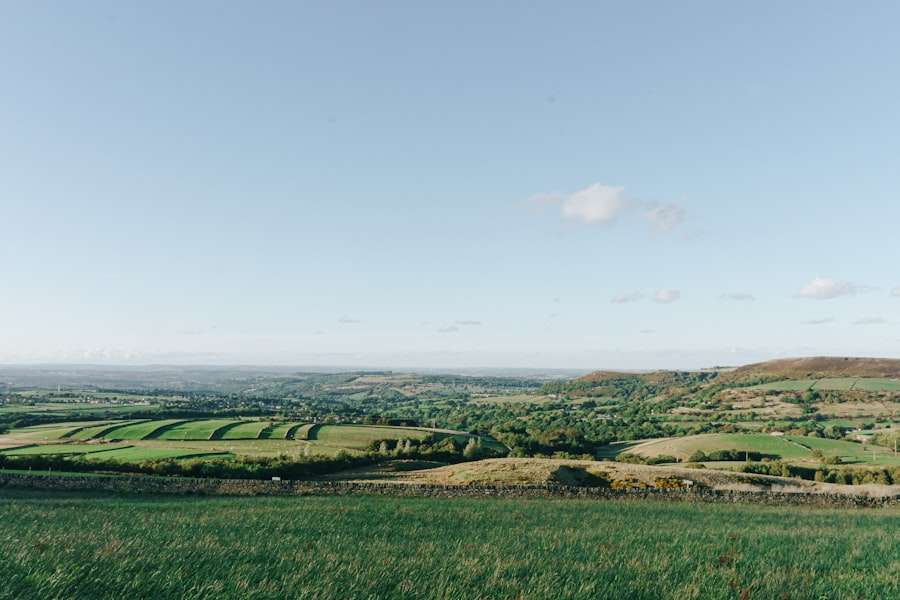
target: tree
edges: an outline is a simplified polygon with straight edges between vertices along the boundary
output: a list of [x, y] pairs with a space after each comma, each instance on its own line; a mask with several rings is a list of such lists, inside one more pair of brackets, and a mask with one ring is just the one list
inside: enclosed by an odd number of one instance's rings
[[463, 451], [463, 456], [471, 459], [478, 458], [480, 454], [480, 450], [476, 437], [471, 437], [465, 447]]

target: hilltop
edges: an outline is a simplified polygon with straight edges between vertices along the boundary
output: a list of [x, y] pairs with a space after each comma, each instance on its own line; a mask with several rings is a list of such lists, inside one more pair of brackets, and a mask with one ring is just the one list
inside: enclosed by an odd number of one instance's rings
[[753, 379], [810, 379], [848, 377], [867, 377], [900, 378], [900, 359], [853, 357], [821, 357], [812, 357], [781, 359], [742, 366], [722, 376], [726, 380], [738, 382]]

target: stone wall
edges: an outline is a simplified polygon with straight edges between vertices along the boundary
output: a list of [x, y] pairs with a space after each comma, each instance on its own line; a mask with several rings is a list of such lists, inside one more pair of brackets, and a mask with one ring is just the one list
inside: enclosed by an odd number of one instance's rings
[[0, 488], [6, 487], [61, 491], [83, 490], [131, 494], [162, 494], [247, 496], [372, 495], [449, 498], [470, 497], [525, 498], [638, 499], [736, 503], [758, 503], [770, 505], [791, 505], [841, 507], [875, 507], [900, 506], [900, 496], [878, 498], [860, 495], [772, 492], [723, 491], [705, 489], [613, 489], [602, 487], [579, 487], [558, 485], [488, 486], [451, 486], [366, 482], [288, 481], [274, 481], [137, 476], [92, 476], [0, 473]]

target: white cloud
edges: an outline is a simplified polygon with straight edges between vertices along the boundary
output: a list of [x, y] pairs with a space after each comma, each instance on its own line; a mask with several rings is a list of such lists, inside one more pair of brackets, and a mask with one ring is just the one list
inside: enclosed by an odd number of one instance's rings
[[898, 288], [894, 288], [891, 293], [892, 296], [900, 298], [900, 287], [896, 287]]
[[611, 224], [624, 214], [642, 211], [643, 218], [655, 231], [662, 233], [669, 232], [684, 222], [687, 210], [676, 204], [660, 204], [640, 201], [626, 196], [624, 187], [595, 183], [570, 194], [555, 192], [534, 194], [528, 200], [528, 204], [539, 210], [547, 206], [557, 204], [561, 205], [561, 213], [564, 218], [587, 224]]
[[361, 323], [361, 321], [357, 319], [346, 316], [342, 316], [338, 321], [339, 323], [344, 324], [356, 324]]
[[660, 303], [666, 304], [674, 302], [680, 299], [681, 294], [679, 290], [669, 289], [661, 289], [655, 293], [653, 298], [655, 302]]
[[438, 333], [452, 333], [457, 332], [459, 331], [459, 327], [458, 327], [454, 325], [449, 326], [438, 329]]
[[624, 293], [613, 297], [611, 300], [612, 303], [617, 304], [623, 304], [635, 302], [640, 300], [644, 297], [643, 293], [637, 291], [635, 292]]
[[866, 318], [862, 318], [854, 321], [853, 325], [870, 325], [883, 324], [888, 323], [886, 319], [879, 317], [868, 317]]
[[835, 318], [828, 317], [827, 318], [823, 318], [807, 320], [802, 322], [802, 324], [807, 325], [820, 325], [827, 324], [835, 322]]
[[628, 203], [624, 195], [624, 187], [609, 186], [597, 183], [572, 194], [563, 200], [562, 207], [562, 213], [564, 217], [588, 224], [604, 224], [611, 223], [626, 210]]
[[735, 301], [755, 301], [756, 299], [754, 295], [750, 293], [740, 292], [736, 292], [734, 293], [728, 293], [722, 294], [721, 298], [724, 300]]
[[840, 297], [854, 294], [865, 289], [865, 288], [846, 281], [840, 281], [825, 277], [816, 277], [799, 291], [797, 295], [802, 298], [820, 300], [832, 299]]
[[481, 326], [483, 322], [476, 320], [457, 320], [454, 324], [461, 326]]
[[686, 212], [684, 208], [674, 204], [668, 204], [651, 208], [644, 213], [645, 219], [652, 225], [654, 229], [660, 232], [666, 232], [670, 231], [679, 225], [685, 220]]

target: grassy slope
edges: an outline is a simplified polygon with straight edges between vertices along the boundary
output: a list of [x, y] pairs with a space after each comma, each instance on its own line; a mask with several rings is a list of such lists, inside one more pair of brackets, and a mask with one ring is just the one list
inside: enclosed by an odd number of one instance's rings
[[235, 419], [216, 419], [208, 420], [192, 421], [177, 425], [164, 431], [159, 435], [154, 437], [161, 440], [208, 440], [213, 433], [218, 429], [235, 422]]
[[379, 426], [331, 425], [324, 425], [314, 430], [313, 436], [315, 440], [323, 444], [359, 449], [365, 449], [372, 441], [386, 439], [423, 439], [429, 435], [428, 431], [395, 427]]
[[165, 427], [170, 427], [184, 420], [182, 419], [167, 419], [140, 423], [116, 429], [105, 437], [106, 439], [123, 440], [138, 440], [143, 439], [154, 432]]
[[628, 452], [647, 457], [663, 455], [669, 455], [684, 459], [688, 458], [692, 453], [698, 450], [705, 452], [734, 449], [741, 451], [757, 452], [781, 456], [786, 459], [801, 459], [810, 457], [810, 452], [800, 445], [792, 443], [786, 439], [765, 434], [702, 434], [680, 438], [669, 438], [662, 440], [652, 440], [630, 448]]
[[159, 448], [130, 446], [125, 448], [107, 451], [93, 452], [88, 458], [99, 460], [115, 460], [124, 462], [197, 457], [206, 456], [223, 458], [229, 455], [227, 453], [217, 452], [204, 452], [193, 449], [177, 448]]
[[522, 598], [526, 599], [649, 598], [677, 599], [698, 598], [771, 598], [884, 598], [900, 596], [897, 560], [900, 545], [893, 533], [900, 525], [900, 511], [847, 511], [645, 502], [465, 499], [406, 499], [375, 497], [285, 498], [119, 498], [66, 494], [48, 495], [0, 490], [4, 514], [0, 527], [0, 599], [90, 597], [95, 599], [132, 597], [225, 598]]
[[222, 436], [223, 440], [255, 439], [259, 436], [260, 432], [269, 425], [269, 421], [248, 421], [239, 424], [226, 430]]
[[83, 444], [69, 443], [67, 444], [48, 444], [24, 447], [3, 451], [3, 454], [11, 456], [34, 455], [82, 454], [102, 451], [123, 446], [111, 446], [95, 444]]
[[826, 456], [840, 456], [845, 462], [862, 465], [900, 465], [900, 457], [895, 457], [886, 448], [876, 448], [876, 457], [874, 463], [871, 447], [866, 453], [860, 443], [803, 436], [788, 436], [778, 437], [765, 434], [701, 434], [679, 438], [670, 438], [659, 440], [651, 440], [626, 449], [627, 452], [649, 457], [668, 455], [686, 460], [693, 452], [700, 450], [707, 453], [717, 450], [737, 450], [776, 455], [790, 462], [807, 463], [815, 463], [811, 450], [818, 449]]

